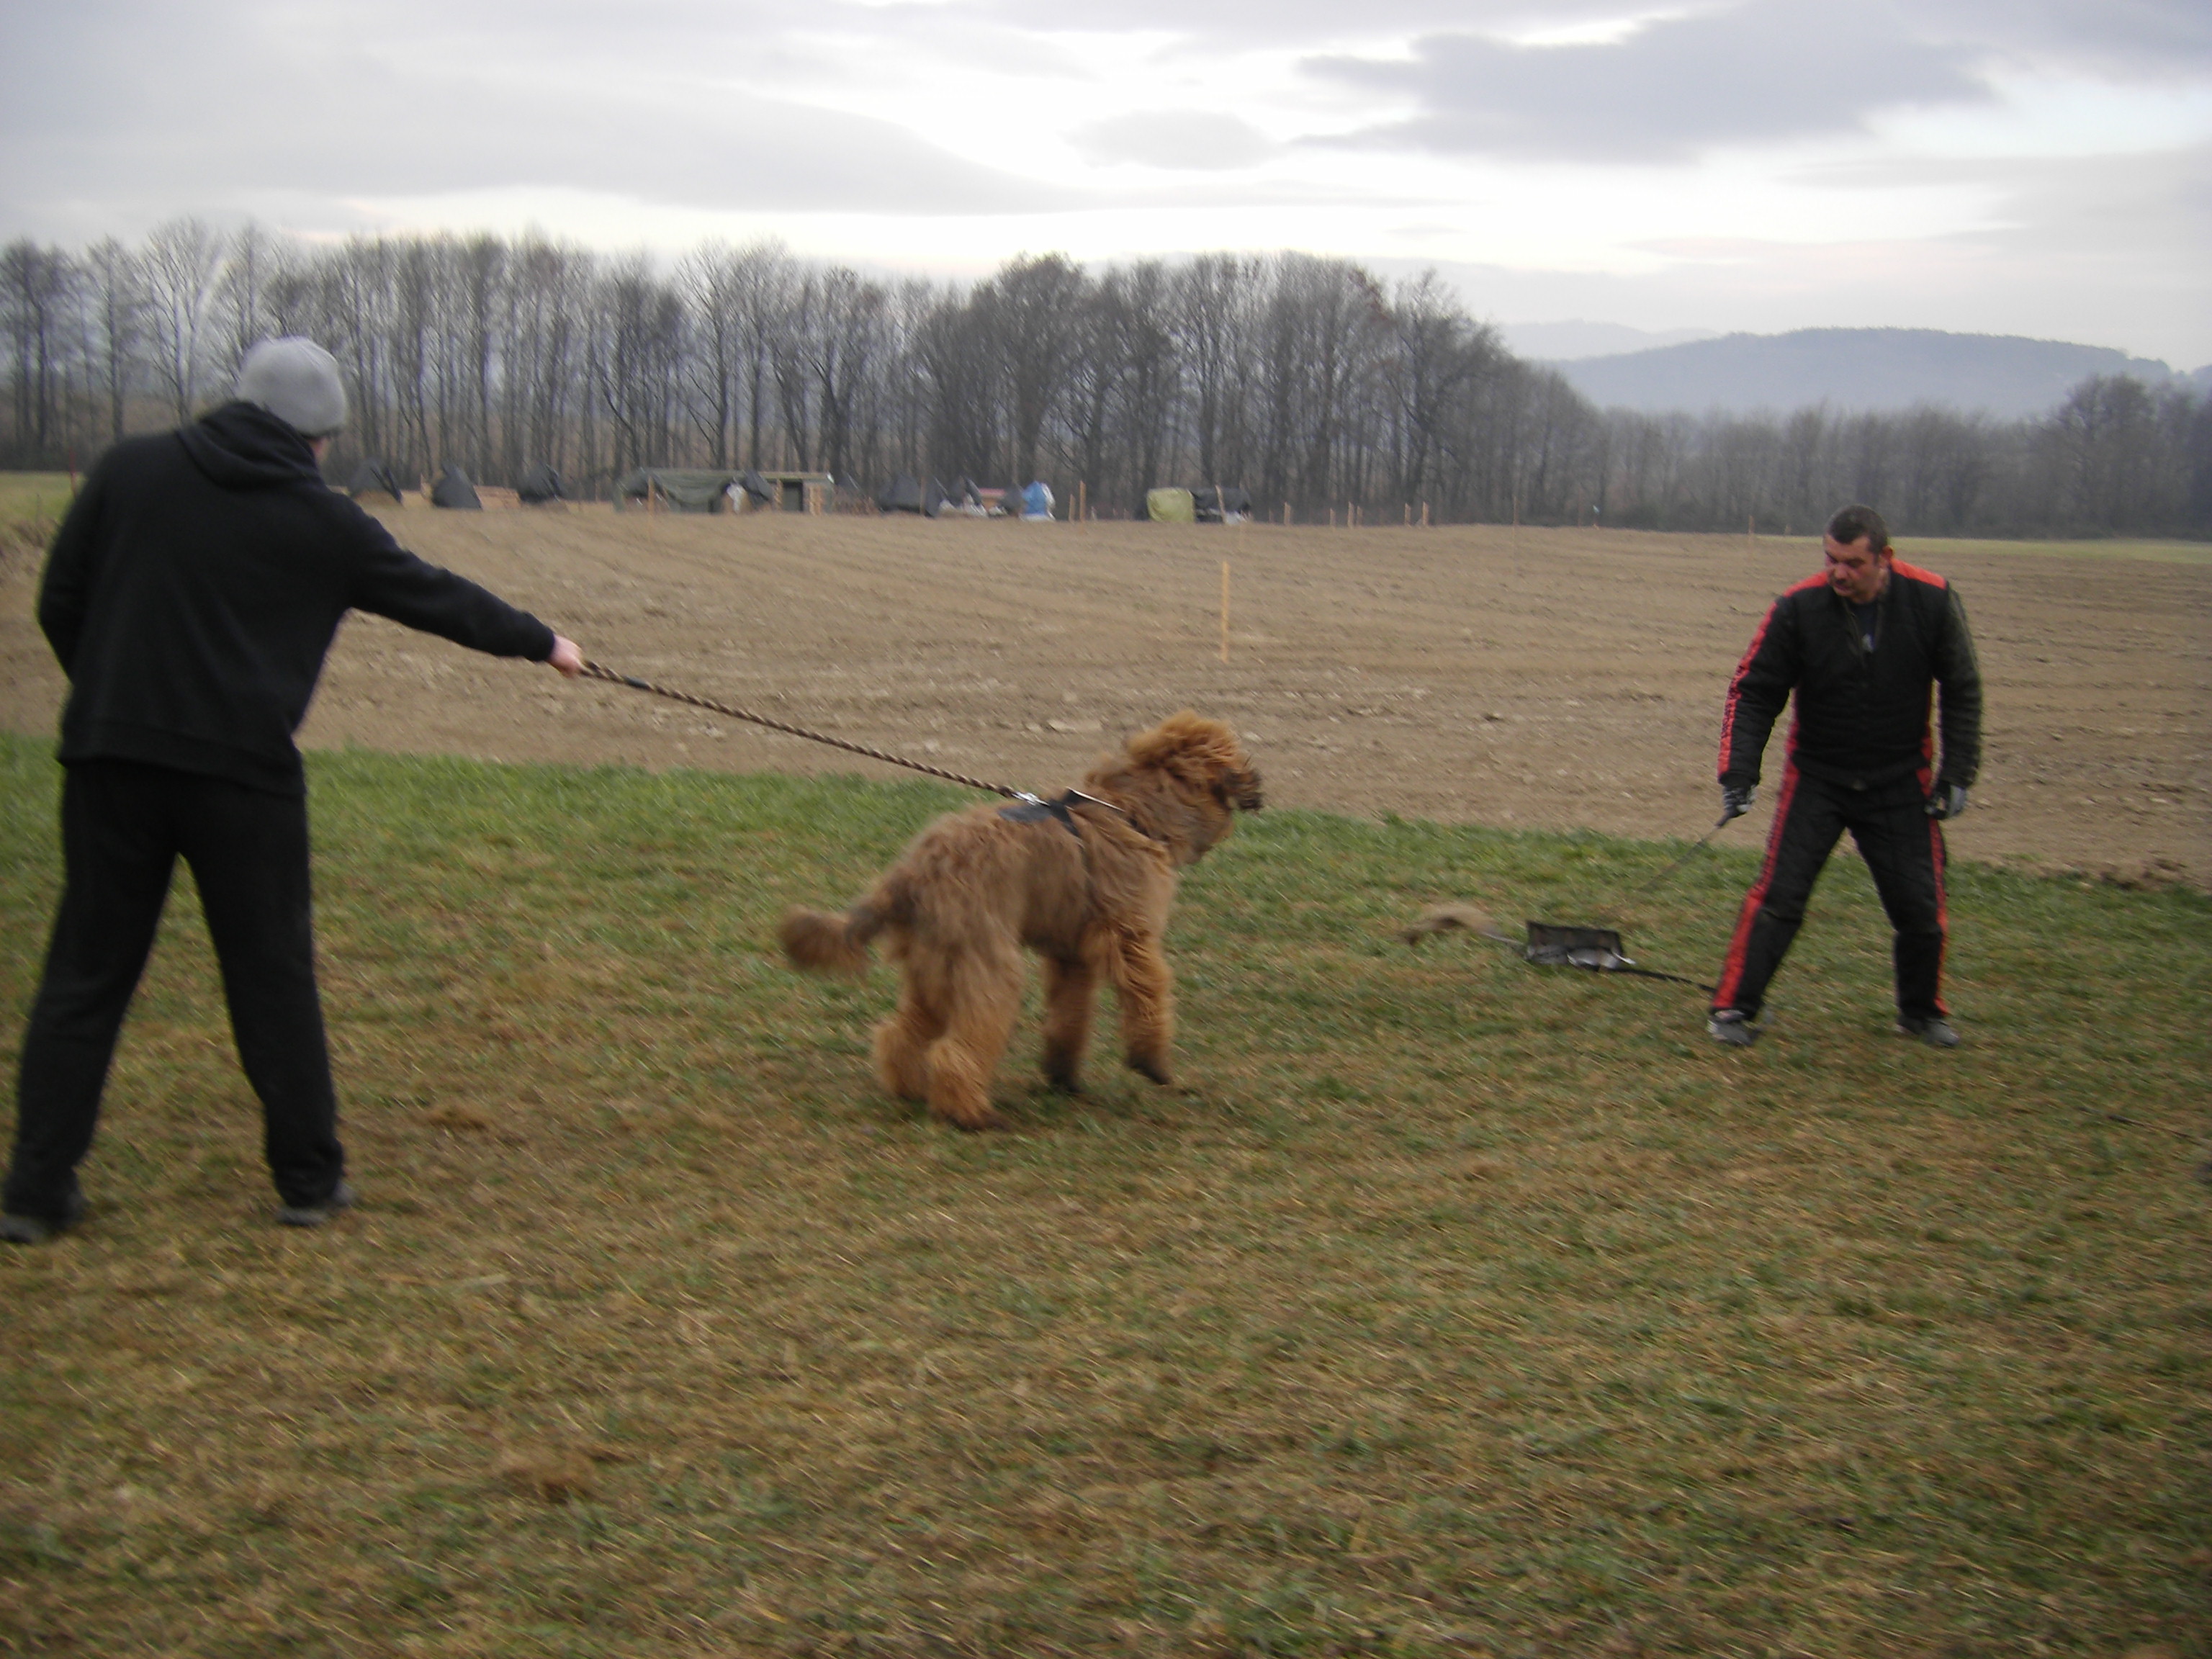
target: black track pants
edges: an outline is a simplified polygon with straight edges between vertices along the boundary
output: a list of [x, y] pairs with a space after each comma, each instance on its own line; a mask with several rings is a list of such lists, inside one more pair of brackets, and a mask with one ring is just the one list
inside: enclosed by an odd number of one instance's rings
[[1898, 1008], [1901, 1017], [1916, 1020], [1946, 1015], [1939, 986], [1947, 935], [1943, 839], [1939, 823], [1925, 816], [1925, 781], [1911, 776], [1877, 789], [1856, 791], [1803, 775], [1792, 763], [1784, 774], [1762, 868], [1746, 897], [1714, 997], [1714, 1007], [1758, 1014], [1768, 984], [1796, 937], [1817, 878], [1842, 833], [1848, 828], [1869, 869], [1892, 927]]
[[61, 805], [65, 887], [21, 1053], [15, 1138], [3, 1199], [9, 1213], [59, 1216], [75, 1189], [75, 1169], [92, 1143], [100, 1099], [125, 1012], [142, 974], [179, 854], [191, 866], [218, 959], [240, 1062], [264, 1109], [264, 1151], [278, 1193], [288, 1204], [313, 1204], [328, 1197], [343, 1172], [332, 1084], [313, 969], [306, 803], [216, 779], [125, 762], [92, 761], [69, 766]]

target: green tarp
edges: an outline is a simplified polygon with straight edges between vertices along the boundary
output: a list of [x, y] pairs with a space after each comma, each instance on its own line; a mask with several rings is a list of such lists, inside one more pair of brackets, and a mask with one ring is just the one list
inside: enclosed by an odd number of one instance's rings
[[1159, 522], [1188, 524], [1195, 522], [1195, 505], [1192, 490], [1176, 488], [1153, 489], [1148, 491], [1146, 500], [1148, 516], [1152, 520]]
[[635, 510], [647, 506], [649, 497], [657, 495], [661, 509], [690, 513], [713, 513], [730, 510], [726, 491], [741, 476], [734, 471], [699, 469], [636, 469], [619, 480], [613, 501], [617, 510]]

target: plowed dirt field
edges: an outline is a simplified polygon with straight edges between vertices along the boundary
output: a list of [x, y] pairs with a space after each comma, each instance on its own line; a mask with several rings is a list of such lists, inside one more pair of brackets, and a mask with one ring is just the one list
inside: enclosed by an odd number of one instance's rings
[[[1723, 686], [1771, 596], [1819, 564], [1816, 542], [1562, 530], [1047, 526], [867, 518], [616, 516], [605, 508], [451, 514], [411, 505], [382, 515], [404, 544], [540, 614], [609, 666], [949, 769], [1041, 791], [1069, 782], [1112, 738], [1186, 705], [1234, 720], [1255, 751], [1273, 805], [1652, 837], [1696, 836], [1714, 818], [1713, 754]], [[2104, 554], [1918, 542], [1899, 550], [1957, 584], [1976, 630], [1990, 700], [1983, 782], [1951, 839], [1954, 856], [2212, 884], [2208, 711], [2212, 709], [2212, 557], [2191, 548]], [[369, 617], [343, 627], [302, 742], [532, 761], [902, 775], [886, 767], [635, 692], [485, 659]], [[65, 686], [33, 625], [34, 566], [18, 559], [0, 586], [0, 723], [25, 732], [51, 733]], [[1765, 802], [1723, 837], [1750, 847], [1765, 830]], [[1230, 564], [1226, 662], [1221, 619], [1224, 561]]]

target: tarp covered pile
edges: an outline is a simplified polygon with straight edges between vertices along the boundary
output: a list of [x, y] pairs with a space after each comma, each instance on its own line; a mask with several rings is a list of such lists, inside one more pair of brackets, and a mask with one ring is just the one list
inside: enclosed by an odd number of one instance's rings
[[984, 495], [970, 479], [963, 475], [949, 489], [936, 477], [925, 483], [910, 475], [900, 474], [877, 496], [877, 504], [883, 512], [912, 512], [933, 518], [947, 515], [978, 517], [989, 516]]
[[1203, 523], [1235, 523], [1251, 517], [1253, 509], [1249, 493], [1239, 486], [1200, 488], [1191, 492], [1195, 520]]
[[[663, 509], [687, 513], [709, 513], [731, 510], [727, 491], [738, 483], [749, 494], [753, 487], [742, 482], [753, 475], [710, 469], [638, 468], [626, 475], [617, 483], [614, 503], [617, 511], [657, 502]], [[764, 497], [768, 494], [765, 485], [760, 486]]]
[[911, 475], [902, 473], [896, 476], [877, 498], [877, 504], [884, 513], [907, 512], [922, 514], [927, 510], [923, 489], [919, 480]]
[[483, 502], [472, 481], [458, 466], [448, 464], [443, 470], [431, 493], [431, 502], [436, 507], [461, 510], [483, 510]]
[[404, 500], [401, 489], [389, 466], [380, 458], [364, 459], [356, 469], [347, 486], [347, 492], [356, 500], [367, 495], [388, 495], [396, 503]]
[[1178, 488], [1162, 488], [1148, 490], [1146, 498], [1147, 514], [1151, 521], [1164, 523], [1189, 524], [1196, 521], [1193, 491]]
[[1171, 488], [1152, 489], [1147, 492], [1147, 516], [1155, 522], [1178, 523], [1237, 523], [1252, 517], [1253, 508], [1249, 493], [1243, 488], [1207, 486], [1194, 489]]
[[522, 502], [532, 505], [543, 505], [566, 498], [566, 489], [559, 474], [549, 464], [541, 464], [526, 472], [517, 485], [517, 494]]

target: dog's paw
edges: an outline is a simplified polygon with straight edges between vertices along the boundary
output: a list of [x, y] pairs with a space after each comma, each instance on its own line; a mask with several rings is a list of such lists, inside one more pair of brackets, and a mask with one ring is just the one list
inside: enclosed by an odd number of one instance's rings
[[1129, 1068], [1153, 1083], [1164, 1086], [1172, 1086], [1174, 1080], [1171, 1068], [1165, 1056], [1132, 1052], [1127, 1057], [1126, 1062]]

